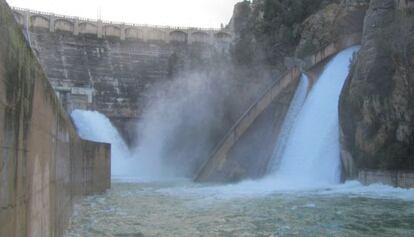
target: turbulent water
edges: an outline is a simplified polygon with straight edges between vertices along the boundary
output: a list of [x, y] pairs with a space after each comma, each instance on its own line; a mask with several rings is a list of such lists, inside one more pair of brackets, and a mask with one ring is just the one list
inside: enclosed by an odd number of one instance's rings
[[176, 236], [182, 237], [213, 236], [232, 237], [249, 236], [304, 236], [308, 237], [333, 236], [338, 237], [361, 236], [371, 237], [386, 236], [405, 237], [414, 236], [414, 191], [406, 191], [378, 185], [365, 188], [355, 182], [329, 189], [297, 192], [247, 193], [234, 186], [210, 187], [199, 186], [189, 183], [176, 184], [160, 183], [134, 184], [118, 184], [114, 185], [106, 195], [89, 197], [76, 207], [74, 219], [65, 237], [113, 236], [118, 237], [152, 237], [159, 236], [163, 237]]
[[[65, 236], [69, 237], [112, 236], [116, 237], [189, 236], [227, 236], [333, 236], [337, 237], [360, 236], [414, 236], [414, 189], [405, 190], [377, 184], [366, 187], [355, 181], [339, 185], [339, 154], [337, 109], [339, 94], [348, 71], [349, 59], [358, 48], [350, 48], [337, 55], [326, 67], [322, 75], [307, 97], [307, 79], [303, 77], [296, 93], [283, 128], [285, 136], [278, 139], [280, 144], [275, 147], [274, 156], [281, 156], [281, 164], [273, 163], [272, 174], [258, 181], [245, 181], [239, 184], [218, 186], [197, 184], [187, 181], [134, 183], [129, 179], [118, 179], [106, 194], [86, 198], [76, 206], [74, 216]], [[118, 141], [120, 137], [113, 129], [108, 120], [98, 113], [77, 111], [72, 115], [83, 138], [109, 142], [124, 152], [124, 145]], [[131, 163], [127, 164], [141, 165], [145, 171], [145, 163]], [[118, 156], [128, 156], [121, 153], [112, 154]]]

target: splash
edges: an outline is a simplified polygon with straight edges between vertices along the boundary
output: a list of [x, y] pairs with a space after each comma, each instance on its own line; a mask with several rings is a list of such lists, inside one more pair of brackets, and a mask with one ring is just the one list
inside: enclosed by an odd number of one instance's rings
[[[113, 181], [128, 182], [144, 182], [159, 181], [173, 178], [168, 169], [165, 168], [155, 153], [158, 149], [148, 145], [147, 147], [130, 150], [117, 130], [106, 116], [101, 113], [94, 111], [90, 111], [75, 110], [71, 114], [79, 134], [81, 138], [98, 142], [111, 143], [111, 176]], [[157, 141], [153, 141], [151, 144], [157, 146]]]
[[129, 166], [131, 154], [127, 146], [117, 130], [106, 116], [98, 112], [94, 111], [90, 111], [74, 110], [71, 114], [76, 127], [81, 138], [88, 140], [99, 142], [110, 143], [111, 145], [111, 171], [112, 177], [125, 176]]

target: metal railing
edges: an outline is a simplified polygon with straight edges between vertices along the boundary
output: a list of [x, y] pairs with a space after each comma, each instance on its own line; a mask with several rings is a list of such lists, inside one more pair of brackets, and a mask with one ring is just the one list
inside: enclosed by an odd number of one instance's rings
[[227, 32], [223, 29], [219, 28], [214, 28], [192, 27], [171, 26], [163, 25], [140, 24], [133, 23], [129, 23], [113, 21], [102, 20], [86, 18], [80, 17], [70, 16], [41, 11], [18, 7], [11, 7], [13, 11], [22, 12], [27, 12], [33, 15], [49, 16], [53, 16], [57, 18], [65, 19], [73, 21], [80, 21], [96, 23], [96, 22], [100, 21], [104, 24], [109, 25], [114, 25], [130, 27], [154, 28], [158, 29], [171, 30], [194, 31], [199, 31], [222, 32]]

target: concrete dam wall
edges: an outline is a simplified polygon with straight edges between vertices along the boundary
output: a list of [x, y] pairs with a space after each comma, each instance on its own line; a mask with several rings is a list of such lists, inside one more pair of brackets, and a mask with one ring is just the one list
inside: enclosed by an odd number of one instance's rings
[[110, 145], [84, 141], [79, 138], [71, 120], [61, 105], [42, 68], [34, 55], [19, 26], [16, 22], [10, 9], [4, 0], [0, 0], [0, 121], [2, 125], [0, 131], [0, 236], [63, 236], [63, 232], [71, 215], [73, 204], [77, 197], [90, 194], [103, 192], [110, 187]]
[[96, 110], [105, 114], [117, 127], [128, 142], [134, 139], [134, 126], [143, 113], [145, 102], [155, 100], [155, 95], [150, 93], [155, 84], [171, 79], [177, 52], [204, 54], [208, 56], [213, 51], [227, 50], [232, 40], [232, 34], [222, 29], [206, 29], [153, 26], [107, 22], [52, 14], [20, 9], [14, 9], [14, 15], [28, 37], [52, 85], [68, 112], [74, 109], [85, 109]]

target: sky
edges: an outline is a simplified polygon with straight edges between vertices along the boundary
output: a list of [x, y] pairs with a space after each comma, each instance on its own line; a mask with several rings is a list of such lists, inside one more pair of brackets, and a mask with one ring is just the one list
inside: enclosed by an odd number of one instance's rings
[[225, 25], [229, 22], [233, 12], [234, 5], [241, 0], [5, 0], [12, 6], [19, 7], [65, 15], [97, 19], [100, 11], [102, 20], [121, 22], [142, 24], [177, 26], [219, 28], [221, 23]]

